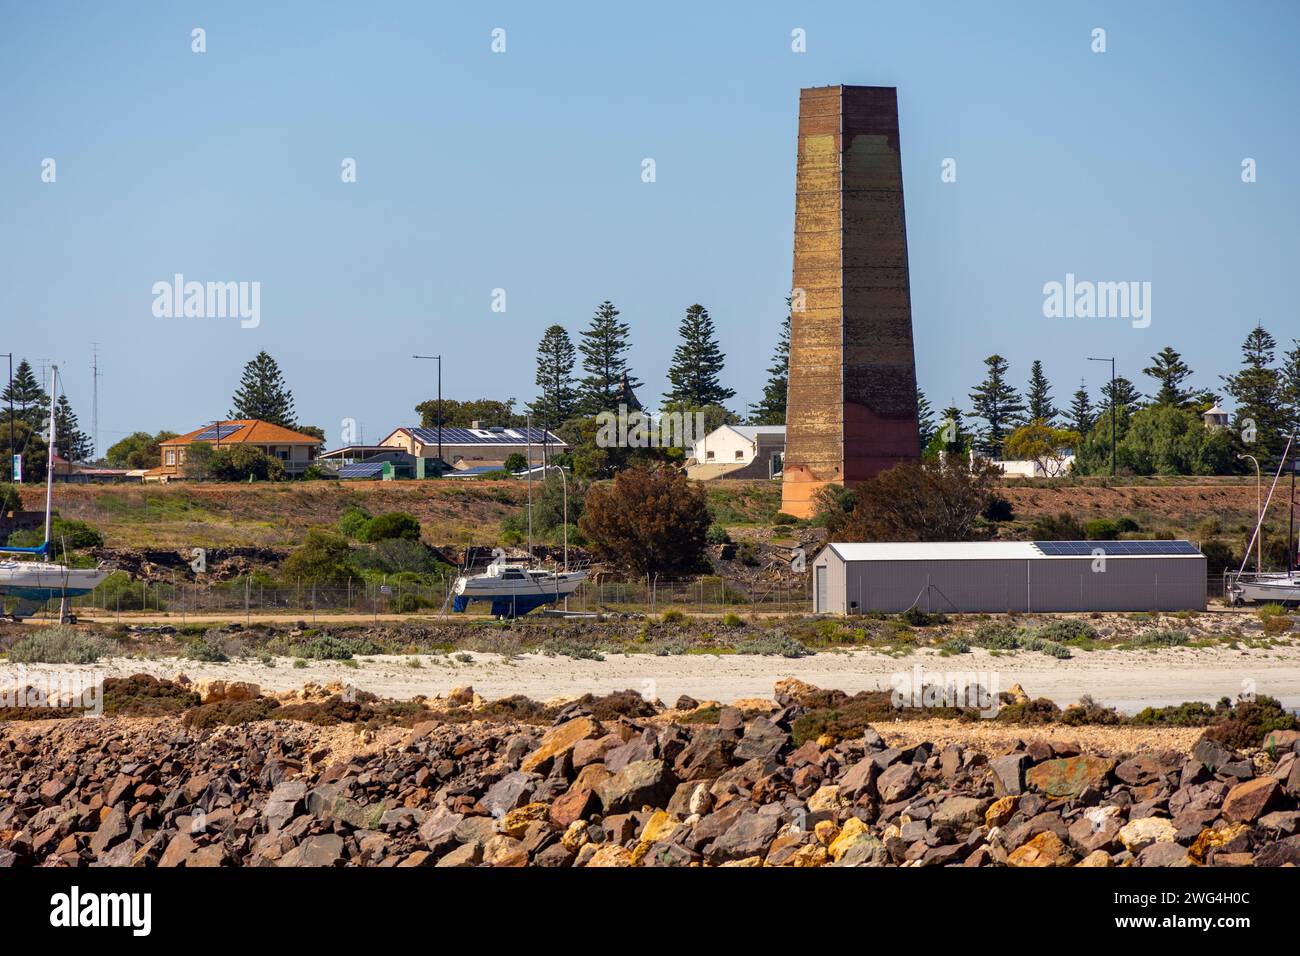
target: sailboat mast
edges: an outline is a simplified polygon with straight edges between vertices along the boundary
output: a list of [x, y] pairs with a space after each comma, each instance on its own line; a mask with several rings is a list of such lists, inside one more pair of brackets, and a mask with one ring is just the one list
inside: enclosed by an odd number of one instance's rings
[[[1288, 578], [1295, 569], [1295, 502], [1296, 466], [1300, 462], [1293, 453], [1290, 464], [1291, 474], [1289, 527], [1288, 531], [1287, 550]], [[1296, 436], [1294, 432], [1288, 447], [1294, 447]]]
[[52, 489], [54, 474], [55, 450], [55, 415], [58, 371], [56, 365], [51, 365], [49, 437], [48, 450], [46, 502], [45, 509], [45, 529], [44, 542], [47, 558], [49, 555], [51, 540]]

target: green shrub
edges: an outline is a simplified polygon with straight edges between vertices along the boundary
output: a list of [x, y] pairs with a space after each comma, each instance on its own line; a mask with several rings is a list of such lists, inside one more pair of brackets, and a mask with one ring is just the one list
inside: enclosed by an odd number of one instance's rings
[[775, 630], [737, 644], [737, 653], [767, 656], [779, 656], [787, 658], [798, 658], [810, 655], [814, 652], [801, 642], [781, 631]]
[[1184, 646], [1190, 641], [1186, 632], [1178, 630], [1157, 629], [1135, 636], [1130, 643], [1135, 647], [1162, 647]]
[[8, 653], [9, 660], [14, 663], [88, 664], [97, 662], [101, 657], [112, 654], [115, 649], [113, 644], [93, 635], [80, 633], [70, 626], [59, 625], [43, 629], [21, 639], [12, 646]]
[[293, 648], [294, 657], [303, 659], [326, 660], [351, 660], [354, 655], [375, 655], [383, 652], [382, 647], [374, 642], [363, 637], [338, 637], [328, 634], [321, 634]]
[[1118, 538], [1119, 530], [1116, 522], [1109, 519], [1101, 518], [1090, 520], [1084, 524], [1085, 537], [1089, 540], [1114, 540]]
[[1054, 516], [1048, 515], [1039, 516], [1031, 522], [1030, 535], [1034, 540], [1082, 540], [1085, 536], [1084, 528], [1078, 520], [1068, 513], [1062, 512]]
[[21, 510], [21, 495], [17, 485], [4, 481], [0, 486], [0, 517], [11, 512]]
[[686, 614], [679, 609], [672, 608], [663, 612], [661, 616], [661, 623], [679, 625], [686, 623], [688, 619]]
[[351, 552], [346, 540], [340, 536], [320, 528], [311, 528], [302, 543], [281, 563], [280, 575], [286, 582], [316, 584], [330, 586], [344, 586], [352, 575], [349, 561]]
[[1213, 725], [1206, 731], [1206, 735], [1229, 747], [1240, 749], [1256, 747], [1263, 743], [1267, 735], [1275, 731], [1297, 729], [1296, 717], [1284, 710], [1277, 698], [1261, 695], [1252, 700], [1240, 699], [1231, 709], [1227, 719]]
[[743, 621], [740, 616], [732, 612], [728, 612], [723, 615], [722, 622], [723, 626], [730, 627], [739, 627], [743, 625]]
[[706, 540], [708, 544], [718, 546], [727, 544], [731, 540], [728, 532], [725, 527], [715, 524], [709, 526], [706, 535]]
[[226, 662], [230, 659], [225, 650], [223, 642], [219, 639], [203, 637], [188, 643], [186, 647], [184, 656], [188, 659], [203, 662]]
[[361, 537], [363, 530], [372, 517], [371, 513], [361, 506], [353, 505], [345, 509], [337, 523], [339, 533], [350, 539], [357, 539]]
[[393, 539], [403, 539], [417, 542], [420, 538], [421, 528], [417, 519], [405, 512], [388, 512], [370, 519], [363, 527], [361, 535], [362, 540], [373, 543]]
[[1036, 629], [1035, 634], [1044, 639], [1063, 643], [1067, 643], [1074, 640], [1093, 640], [1098, 637], [1098, 633], [1094, 627], [1086, 622], [1078, 619], [1056, 619]]

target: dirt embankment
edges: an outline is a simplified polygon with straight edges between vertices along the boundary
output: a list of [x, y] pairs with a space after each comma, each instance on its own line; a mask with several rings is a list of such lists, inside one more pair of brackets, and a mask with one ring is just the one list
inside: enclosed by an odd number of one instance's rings
[[[517, 481], [323, 482], [256, 484], [179, 483], [168, 485], [60, 486], [55, 502], [62, 516], [86, 521], [102, 531], [110, 548], [281, 547], [299, 543], [309, 527], [334, 524], [349, 505], [360, 505], [373, 513], [400, 510], [413, 514], [423, 524], [425, 540], [434, 545], [497, 544], [501, 521], [524, 505], [527, 483]], [[1132, 517], [1144, 531], [1194, 537], [1196, 526], [1207, 518], [1217, 518], [1226, 532], [1255, 519], [1255, 480], [1242, 478], [1130, 479], [1111, 481], [1095, 479], [1059, 482], [1008, 479], [1002, 492], [1012, 504], [1018, 522], [1064, 511], [1082, 519]], [[710, 503], [723, 525], [766, 525], [773, 521], [780, 501], [771, 482], [721, 481], [708, 484]], [[23, 488], [25, 508], [42, 507], [41, 488]]]

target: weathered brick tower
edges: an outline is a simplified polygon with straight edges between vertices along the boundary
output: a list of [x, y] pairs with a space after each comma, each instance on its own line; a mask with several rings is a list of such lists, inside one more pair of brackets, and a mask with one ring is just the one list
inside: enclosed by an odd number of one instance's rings
[[798, 138], [792, 317], [782, 511], [802, 518], [813, 515], [815, 493], [828, 483], [853, 485], [904, 459], [919, 457], [915, 374], [896, 90], [885, 87], [834, 86], [801, 90]]

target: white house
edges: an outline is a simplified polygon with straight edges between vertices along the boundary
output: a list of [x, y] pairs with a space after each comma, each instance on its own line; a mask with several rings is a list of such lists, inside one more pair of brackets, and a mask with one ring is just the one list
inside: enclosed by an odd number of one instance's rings
[[785, 425], [723, 425], [697, 440], [692, 447], [693, 463], [688, 464], [687, 472], [690, 477], [699, 479], [728, 478], [779, 478], [782, 473], [786, 432]]
[[570, 447], [554, 433], [542, 428], [487, 426], [475, 421], [470, 428], [443, 426], [440, 433], [437, 427], [399, 427], [381, 441], [380, 445], [386, 448], [400, 448], [418, 459], [437, 457], [440, 447], [442, 460], [457, 470], [502, 465], [511, 454], [517, 453], [525, 457], [533, 467], [540, 466], [545, 460], [568, 451]]

